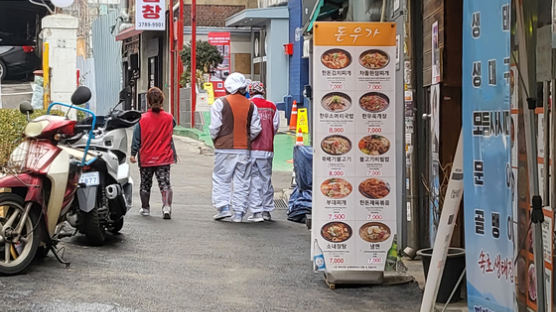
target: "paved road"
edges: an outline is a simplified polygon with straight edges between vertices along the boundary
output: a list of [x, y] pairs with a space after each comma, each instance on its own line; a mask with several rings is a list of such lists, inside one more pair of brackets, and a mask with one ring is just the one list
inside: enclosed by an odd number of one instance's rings
[[[27, 274], [13, 277], [0, 277], [0, 311], [314, 311], [417, 311], [421, 293], [416, 284], [397, 286], [377, 286], [329, 290], [324, 283], [321, 275], [312, 273], [309, 259], [310, 235], [305, 226], [285, 220], [286, 210], [275, 211], [276, 222], [259, 224], [234, 224], [227, 222], [215, 222], [211, 218], [214, 212], [210, 206], [210, 194], [212, 157], [199, 154], [198, 146], [181, 138], [176, 143], [181, 162], [172, 170], [175, 196], [173, 219], [168, 221], [160, 218], [160, 212], [155, 208], [151, 217], [140, 217], [137, 208], [130, 212], [121, 234], [111, 238], [105, 247], [89, 247], [80, 236], [67, 239], [65, 257], [73, 263], [67, 270], [50, 255], [43, 261], [32, 266]], [[287, 175], [276, 176], [287, 181]], [[158, 195], [152, 199], [156, 203], [159, 199]]]
[[31, 101], [32, 94], [33, 90], [31, 86], [31, 82], [19, 81], [6, 81], [1, 84], [0, 88], [2, 106], [1, 108], [17, 108], [21, 102], [26, 101]]

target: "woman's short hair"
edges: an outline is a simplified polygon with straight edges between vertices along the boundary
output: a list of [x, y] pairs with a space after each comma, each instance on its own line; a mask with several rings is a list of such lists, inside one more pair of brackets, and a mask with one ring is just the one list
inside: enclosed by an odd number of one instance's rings
[[147, 95], [147, 102], [154, 112], [159, 112], [162, 107], [164, 100], [165, 99], [164, 94], [160, 89], [156, 87], [153, 87], [148, 90]]

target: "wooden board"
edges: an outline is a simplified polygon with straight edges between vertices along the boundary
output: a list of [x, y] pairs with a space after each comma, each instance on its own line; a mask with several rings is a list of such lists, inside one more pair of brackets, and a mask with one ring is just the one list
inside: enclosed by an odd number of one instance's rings
[[233, 60], [232, 66], [233, 70], [232, 72], [250, 73], [251, 69], [251, 57], [249, 53], [234, 53], [232, 54]]

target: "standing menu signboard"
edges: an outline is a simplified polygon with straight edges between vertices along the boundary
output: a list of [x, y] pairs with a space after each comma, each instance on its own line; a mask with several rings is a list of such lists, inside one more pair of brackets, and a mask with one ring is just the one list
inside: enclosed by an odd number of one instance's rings
[[395, 83], [396, 23], [317, 22], [314, 28], [314, 120], [313, 201], [312, 224], [312, 246], [313, 258], [322, 253], [316, 266], [327, 271], [383, 271], [396, 231], [397, 192], [402, 190], [396, 183], [396, 154], [403, 152], [396, 150], [396, 113], [397, 109]]
[[514, 259], [512, 209], [512, 192], [516, 190], [510, 160], [511, 147], [510, 122], [510, 20], [511, 10], [508, 0], [465, 0], [463, 19], [463, 67], [462, 90], [464, 149], [464, 205], [466, 252], [466, 268], [469, 311], [513, 311], [515, 302]]

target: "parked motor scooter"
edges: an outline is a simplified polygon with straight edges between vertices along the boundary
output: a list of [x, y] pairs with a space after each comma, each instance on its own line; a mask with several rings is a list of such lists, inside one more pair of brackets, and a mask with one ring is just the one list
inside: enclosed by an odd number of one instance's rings
[[80, 207], [78, 218], [69, 218], [71, 224], [81, 232], [86, 235], [89, 241], [94, 244], [102, 244], [105, 239], [105, 234], [107, 230], [113, 233], [119, 232], [124, 225], [124, 216], [132, 205], [132, 197], [133, 183], [130, 173], [130, 167], [127, 161], [128, 141], [126, 129], [138, 123], [141, 117], [141, 113], [137, 111], [120, 111], [113, 108], [107, 116], [98, 116], [95, 125], [92, 129], [94, 137], [90, 137], [91, 123], [91, 118], [85, 119], [77, 123], [76, 130], [84, 135], [70, 144], [73, 148], [83, 149], [87, 146], [98, 155], [98, 159], [90, 165], [83, 168], [82, 180], [88, 181], [86, 187], [80, 188], [77, 192]]
[[[10, 275], [20, 273], [27, 269], [39, 251], [43, 256], [50, 250], [61, 263], [69, 264], [60, 257], [56, 244], [66, 234], [59, 225], [79, 207], [74, 200], [76, 191], [88, 182], [81, 180], [82, 168], [95, 162], [99, 155], [88, 151], [89, 145], [80, 150], [67, 145], [75, 134], [76, 121], [63, 116], [47, 115], [30, 120], [24, 130], [24, 140], [12, 153], [0, 181], [0, 274]], [[79, 87], [72, 96], [72, 103], [78, 105], [86, 103], [91, 97], [90, 90], [85, 87]], [[48, 112], [55, 104], [82, 111], [91, 115], [92, 130], [96, 121], [94, 113], [86, 109], [60, 103], [51, 103]], [[31, 105], [25, 102], [20, 107], [21, 112], [28, 115], [34, 111]]]

